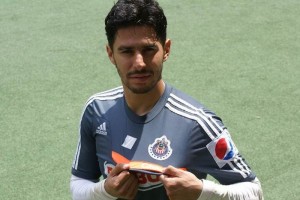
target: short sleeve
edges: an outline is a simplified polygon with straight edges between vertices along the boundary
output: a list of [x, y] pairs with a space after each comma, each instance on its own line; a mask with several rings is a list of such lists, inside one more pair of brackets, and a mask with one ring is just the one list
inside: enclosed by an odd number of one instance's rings
[[79, 132], [79, 138], [77, 147], [73, 163], [72, 170], [72, 174], [78, 177], [86, 179], [94, 180], [100, 178], [101, 174], [97, 157], [96, 152], [96, 145], [95, 138], [93, 132], [93, 115], [94, 117], [93, 103], [90, 103], [85, 109], [83, 113], [80, 121]]

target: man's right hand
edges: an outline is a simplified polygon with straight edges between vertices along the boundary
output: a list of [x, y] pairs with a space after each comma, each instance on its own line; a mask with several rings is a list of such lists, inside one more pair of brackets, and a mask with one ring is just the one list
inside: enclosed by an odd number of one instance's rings
[[137, 193], [138, 189], [138, 180], [136, 176], [128, 171], [129, 169], [129, 165], [127, 164], [117, 164], [115, 168], [111, 171], [106, 179], [104, 186], [105, 189], [107, 193], [115, 197], [125, 199], [134, 199]]

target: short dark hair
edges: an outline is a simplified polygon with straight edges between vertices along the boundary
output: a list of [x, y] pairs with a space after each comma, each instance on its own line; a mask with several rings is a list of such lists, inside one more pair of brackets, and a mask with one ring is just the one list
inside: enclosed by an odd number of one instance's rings
[[149, 26], [153, 28], [156, 34], [157, 39], [163, 44], [165, 43], [166, 39], [167, 20], [163, 10], [159, 5], [156, 0], [118, 0], [114, 5], [108, 14], [105, 19], [105, 27], [107, 39], [110, 47], [112, 48], [114, 43], [117, 31], [121, 28], [132, 26], [141, 26], [145, 25]]

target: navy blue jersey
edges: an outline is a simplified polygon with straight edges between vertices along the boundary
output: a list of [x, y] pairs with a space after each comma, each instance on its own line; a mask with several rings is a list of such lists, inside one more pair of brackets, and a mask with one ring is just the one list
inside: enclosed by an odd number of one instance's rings
[[[114, 152], [123, 156], [129, 160], [151, 162], [165, 167], [169, 165], [180, 168], [184, 168], [196, 175], [200, 179], [205, 179], [208, 173], [224, 185], [253, 180], [256, 177], [238, 151], [221, 119], [197, 101], [178, 90], [166, 84], [165, 91], [159, 100], [149, 113], [143, 116], [139, 116], [132, 112], [126, 103], [124, 96], [122, 87], [117, 88], [94, 95], [87, 102], [83, 112], [80, 124], [80, 134], [79, 141], [72, 169], [72, 174], [78, 177], [91, 180], [98, 180], [100, 176], [106, 177], [110, 171], [116, 164], [112, 157], [112, 153]], [[168, 199], [164, 189], [157, 175], [138, 173], [139, 184], [139, 191], [136, 199]]]

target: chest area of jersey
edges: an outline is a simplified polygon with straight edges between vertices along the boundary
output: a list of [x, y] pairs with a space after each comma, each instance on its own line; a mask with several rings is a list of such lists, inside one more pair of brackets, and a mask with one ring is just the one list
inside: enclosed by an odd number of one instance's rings
[[189, 150], [189, 127], [184, 123], [177, 122], [169, 123], [157, 119], [145, 124], [134, 123], [134, 122], [127, 120], [120, 120], [111, 122], [104, 122], [95, 130], [96, 134], [96, 145], [98, 158], [104, 161], [113, 161], [111, 158], [112, 152], [116, 152], [128, 160], [144, 161], [154, 163], [164, 166], [172, 165], [180, 168], [184, 163]]

